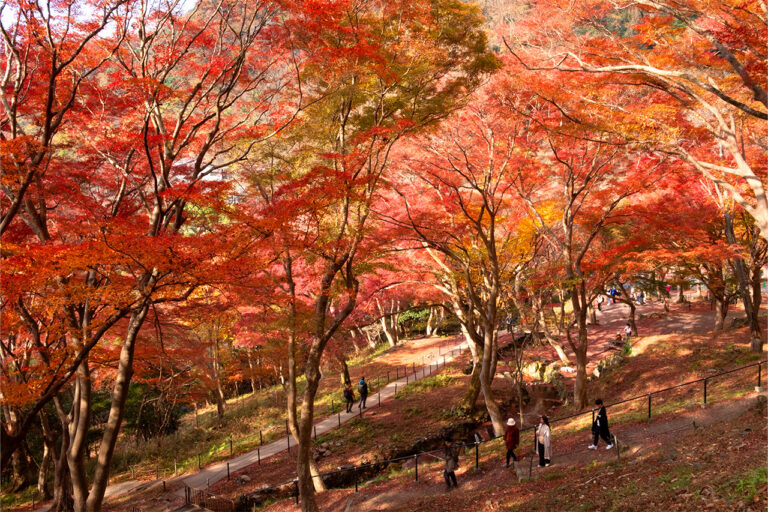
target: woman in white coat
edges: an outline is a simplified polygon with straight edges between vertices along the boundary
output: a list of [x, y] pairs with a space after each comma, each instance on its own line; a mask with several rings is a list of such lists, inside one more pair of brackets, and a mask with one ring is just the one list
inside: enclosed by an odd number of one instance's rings
[[539, 467], [549, 466], [551, 462], [551, 432], [547, 416], [540, 416], [540, 423], [537, 428], [536, 433], [537, 449], [539, 456]]

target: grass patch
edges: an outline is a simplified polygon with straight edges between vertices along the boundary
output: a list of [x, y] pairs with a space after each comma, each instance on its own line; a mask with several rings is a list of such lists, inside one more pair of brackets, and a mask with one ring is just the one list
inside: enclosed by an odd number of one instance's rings
[[445, 374], [437, 374], [422, 379], [412, 383], [408, 384], [403, 388], [398, 391], [395, 395], [396, 399], [406, 398], [414, 394], [424, 393], [437, 388], [445, 387], [452, 384], [455, 380], [453, 376]]
[[659, 482], [667, 485], [671, 489], [676, 491], [679, 490], [686, 489], [691, 485], [693, 469], [687, 466], [676, 466], [669, 473], [662, 475], [658, 478]]
[[565, 475], [563, 472], [559, 471], [555, 471], [553, 472], [547, 473], [542, 477], [546, 480], [550, 480], [550, 481], [559, 479], [564, 477]]
[[7, 509], [32, 502], [33, 498], [38, 502], [40, 501], [40, 497], [35, 486], [31, 485], [21, 491], [16, 493], [8, 493], [4, 491], [0, 497], [0, 504], [2, 509]]
[[742, 474], [732, 479], [718, 488], [718, 492], [732, 502], [747, 501], [758, 501], [761, 495], [765, 494], [768, 483], [768, 467], [760, 467], [749, 470]]

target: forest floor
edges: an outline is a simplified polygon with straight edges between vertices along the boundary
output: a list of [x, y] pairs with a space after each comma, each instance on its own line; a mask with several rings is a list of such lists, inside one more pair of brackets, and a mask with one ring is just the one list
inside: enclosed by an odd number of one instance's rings
[[[708, 332], [713, 314], [705, 304], [671, 305], [667, 314], [660, 303], [637, 307], [639, 335], [634, 342], [633, 353], [620, 367], [589, 383], [590, 397], [602, 396], [607, 403], [657, 390], [754, 361], [759, 357], [748, 352], [747, 333], [744, 328], [715, 333]], [[317, 444], [327, 446], [318, 462], [321, 471], [385, 459], [407, 451], [420, 442], [456, 428], [463, 420], [455, 414], [455, 407], [466, 389], [468, 377], [461, 370], [470, 362], [467, 351], [436, 374], [398, 391], [397, 399], [377, 404], [375, 392], [369, 397], [369, 411], [363, 416], [318, 437]], [[491, 472], [490, 480], [477, 476], [465, 456], [460, 480], [468, 482], [450, 496], [451, 504], [456, 500], [477, 504], [477, 491], [487, 487], [499, 494], [499, 501], [489, 500], [484, 510], [505, 510], [510, 502], [531, 510], [541, 503], [556, 503], [555, 489], [568, 495], [581, 490], [567, 488], [573, 479], [579, 480], [586, 466], [601, 484], [601, 471], [619, 471], [609, 462], [616, 452], [585, 451], [590, 418], [581, 418], [552, 426], [558, 438], [554, 463], [535, 484], [523, 483], [507, 488], [514, 480], [507, 471], [499, 470], [501, 448], [498, 441], [481, 445], [479, 476]], [[736, 419], [717, 415], [721, 404], [701, 411], [690, 409], [700, 401], [700, 388], [686, 387], [653, 397], [654, 419], [651, 425], [644, 420], [647, 403], [640, 401], [610, 408], [611, 420], [620, 439], [627, 438], [638, 476], [649, 470], [655, 457], [663, 457], [669, 447], [664, 435], [689, 436], [684, 431], [672, 435], [646, 428], [675, 429], [677, 411], [705, 415], [696, 421], [723, 422], [725, 432]], [[322, 495], [323, 510], [367, 510], [388, 509], [432, 510], [426, 501], [444, 509], [440, 462], [421, 464], [419, 485], [412, 485], [413, 463], [391, 464], [385, 472], [367, 481], [356, 496], [352, 489], [337, 489]], [[291, 480], [295, 474], [295, 448], [291, 456], [284, 450], [266, 463], [254, 464], [232, 473], [232, 479], [211, 483], [209, 492], [231, 499], [266, 486]], [[429, 338], [405, 343], [350, 371], [354, 380], [363, 372], [370, 381], [396, 368], [441, 357], [444, 347], [461, 339]], [[123, 510], [131, 506], [144, 510], [172, 510], [183, 503], [181, 479], [168, 479], [163, 493], [162, 481], [137, 483], [137, 488], [107, 500], [106, 510]], [[627, 306], [606, 305], [598, 316], [601, 325], [590, 326], [591, 366], [607, 354], [609, 342], [624, 325]], [[741, 404], [749, 387], [744, 385], [745, 376], [733, 376], [710, 383], [710, 400]], [[732, 476], [742, 475], [744, 482], [764, 482], [765, 474], [755, 474], [749, 462], [755, 454], [764, 454], [765, 430], [761, 438], [738, 449], [748, 455], [743, 466], [723, 466], [728, 469], [739, 468]], [[558, 418], [574, 412], [573, 406], [541, 401], [531, 405], [526, 419], [543, 413]], [[514, 414], [512, 399], [514, 385], [509, 379], [496, 378], [493, 385], [508, 414]], [[553, 361], [557, 358], [551, 347], [545, 346], [529, 351], [528, 358]], [[635, 483], [638, 497], [653, 491], [632, 477], [621, 484]], [[690, 442], [706, 454], [704, 438], [691, 435]], [[283, 500], [267, 510], [291, 510], [291, 502]], [[670, 471], [686, 473], [672, 481], [696, 479], [672, 464]], [[616, 510], [635, 510], [629, 500]], [[500, 361], [499, 373], [512, 362]], [[588, 488], [589, 493], [601, 494], [602, 488]], [[530, 501], [543, 492], [547, 499]], [[719, 487], [706, 496], [725, 492]], [[752, 426], [750, 437], [762, 429]], [[330, 388], [339, 380], [326, 379]], [[502, 345], [510, 336], [502, 336]]]

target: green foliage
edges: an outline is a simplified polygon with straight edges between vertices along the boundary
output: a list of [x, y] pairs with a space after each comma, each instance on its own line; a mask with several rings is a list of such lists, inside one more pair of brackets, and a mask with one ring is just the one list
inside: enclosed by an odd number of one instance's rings
[[[163, 395], [153, 388], [143, 384], [131, 384], [129, 389], [124, 416], [126, 420], [123, 428], [128, 432], [145, 440], [157, 436], [171, 434], [178, 429], [184, 409], [182, 405], [170, 402], [164, 399]], [[112, 401], [105, 400], [107, 408]]]
[[402, 323], [428, 319], [429, 313], [429, 308], [425, 308], [421, 309], [414, 309], [408, 310], [400, 314], [398, 318], [398, 322]]

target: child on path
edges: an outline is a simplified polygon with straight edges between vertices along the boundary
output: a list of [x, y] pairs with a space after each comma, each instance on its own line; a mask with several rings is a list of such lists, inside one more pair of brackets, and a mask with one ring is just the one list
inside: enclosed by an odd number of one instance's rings
[[366, 409], [366, 401], [368, 393], [368, 387], [364, 377], [362, 377], [358, 385], [358, 390], [360, 394], [360, 401], [357, 408]]
[[607, 444], [606, 449], [607, 450], [613, 449], [613, 445], [611, 441], [611, 436], [609, 430], [606, 409], [601, 398], [595, 399], [595, 405], [599, 406], [599, 410], [595, 421], [592, 426], [593, 442], [588, 448], [589, 449], [596, 450], [600, 438], [604, 439]]
[[516, 463], [518, 459], [514, 452], [519, 444], [519, 430], [514, 419], [510, 417], [507, 422], [507, 427], [504, 436], [504, 440], [507, 451], [506, 452], [506, 461], [505, 468], [509, 468], [510, 456]]
[[352, 411], [353, 404], [355, 399], [353, 389], [352, 391], [351, 383], [347, 382], [343, 391], [343, 395], [346, 402], [346, 412], [349, 413]]
[[539, 467], [549, 466], [551, 462], [551, 430], [549, 424], [548, 417], [545, 415], [540, 417], [540, 423], [536, 431], [537, 450], [539, 455]]
[[451, 490], [453, 485], [453, 488], [458, 487], [455, 471], [458, 467], [458, 449], [451, 441], [450, 437], [446, 437], [444, 441], [444, 449], [445, 463], [444, 478], [447, 486], [447, 490]]
[[625, 343], [629, 344], [631, 335], [632, 335], [632, 330], [631, 326], [629, 322], [627, 322], [624, 329], [625, 339]]

